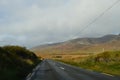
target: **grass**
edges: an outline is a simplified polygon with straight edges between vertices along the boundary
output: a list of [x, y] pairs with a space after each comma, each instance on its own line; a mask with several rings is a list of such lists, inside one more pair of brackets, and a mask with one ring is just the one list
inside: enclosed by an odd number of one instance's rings
[[38, 57], [32, 52], [23, 47], [17, 46], [7, 46], [3, 47], [0, 47], [0, 80], [25, 80], [25, 78], [28, 74], [28, 73], [32, 71], [32, 70], [40, 61]]
[[[22, 78], [21, 78], [16, 75], [17, 73], [17, 71], [12, 69], [10, 70], [11, 69], [7, 69], [5, 70], [0, 70], [3, 72], [0, 72], [0, 79], [2, 80], [22, 80]], [[14, 78], [15, 79], [13, 79], [13, 78]]]
[[113, 75], [120, 76], [120, 51], [114, 51], [110, 52], [106, 52], [95, 55], [94, 55], [87, 57], [79, 59], [73, 59], [75, 60], [69, 59], [70, 60], [64, 59], [59, 60], [61, 59], [58, 60], [61, 61], [65, 63], [79, 67], [81, 67], [85, 69], [89, 69], [99, 72], [107, 73]]

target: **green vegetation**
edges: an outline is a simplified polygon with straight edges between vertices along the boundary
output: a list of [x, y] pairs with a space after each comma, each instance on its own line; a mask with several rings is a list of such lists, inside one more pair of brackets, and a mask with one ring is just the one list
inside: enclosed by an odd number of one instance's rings
[[77, 60], [58, 60], [69, 64], [80, 67], [87, 69], [90, 69], [95, 71], [102, 72], [118, 76], [120, 76], [120, 51], [114, 51], [110, 52], [105, 52], [95, 55], [90, 56], [86, 58]]
[[32, 70], [40, 61], [36, 55], [32, 52], [23, 47], [15, 46], [7, 46], [3, 47], [0, 47], [0, 80], [24, 80], [25, 78], [28, 74], [28, 73], [32, 71]]

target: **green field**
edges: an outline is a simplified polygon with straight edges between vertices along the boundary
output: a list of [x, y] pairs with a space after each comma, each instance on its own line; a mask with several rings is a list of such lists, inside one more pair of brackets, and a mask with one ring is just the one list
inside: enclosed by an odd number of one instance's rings
[[64, 59], [63, 61], [62, 59], [58, 61], [61, 61], [65, 63], [73, 65], [79, 67], [92, 70], [99, 72], [105, 73], [113, 75], [120, 76], [120, 51], [111, 51], [113, 52], [109, 51], [111, 52], [105, 52], [98, 54], [83, 58], [74, 60], [70, 59], [72, 60], [68, 59], [70, 60]]

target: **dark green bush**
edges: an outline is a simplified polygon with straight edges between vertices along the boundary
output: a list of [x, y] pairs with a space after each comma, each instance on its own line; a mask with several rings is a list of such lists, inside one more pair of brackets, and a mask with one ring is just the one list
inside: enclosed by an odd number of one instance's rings
[[[0, 47], [0, 80], [24, 80], [24, 79], [27, 75], [33, 68], [34, 67], [39, 63], [39, 60], [36, 55], [32, 52], [28, 50], [24, 47], [16, 46], [6, 46], [4, 47]], [[30, 61], [32, 63], [29, 63]], [[29, 62], [28, 61], [29, 59]]]

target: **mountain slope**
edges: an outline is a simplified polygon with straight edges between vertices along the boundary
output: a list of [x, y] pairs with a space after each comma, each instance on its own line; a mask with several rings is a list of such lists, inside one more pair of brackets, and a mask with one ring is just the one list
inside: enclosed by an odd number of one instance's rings
[[120, 50], [120, 35], [105, 35], [105, 36], [98, 38], [80, 38], [67, 41], [59, 43], [53, 44], [49, 44], [36, 47], [31, 49], [33, 51], [38, 54], [41, 53], [46, 54], [50, 53], [51, 54], [63, 54], [65, 53], [70, 54], [85, 53], [97, 53], [105, 51], [107, 51]]

